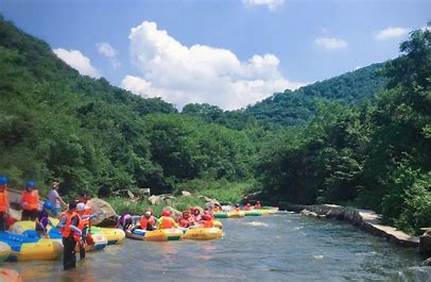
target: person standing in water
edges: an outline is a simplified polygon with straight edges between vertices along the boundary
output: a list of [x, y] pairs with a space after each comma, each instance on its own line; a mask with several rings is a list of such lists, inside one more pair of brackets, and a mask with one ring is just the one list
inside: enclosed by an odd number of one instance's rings
[[0, 231], [4, 231], [7, 230], [7, 219], [9, 212], [9, 201], [7, 188], [8, 180], [5, 176], [0, 176]]
[[34, 221], [38, 215], [39, 201], [40, 200], [38, 190], [35, 181], [27, 181], [25, 190], [22, 193], [21, 198], [22, 216], [22, 220], [30, 220]]
[[51, 204], [52, 208], [51, 210], [51, 214], [55, 217], [57, 217], [60, 213], [61, 209], [61, 205], [66, 206], [68, 206], [67, 205], [60, 196], [58, 192], [59, 187], [60, 183], [58, 181], [54, 181], [52, 184], [52, 189], [49, 193], [48, 196], [48, 200]]
[[61, 228], [62, 240], [64, 248], [63, 261], [64, 271], [76, 267], [76, 247], [77, 243], [76, 238], [82, 235], [82, 233], [78, 226], [79, 226], [80, 220], [79, 216], [76, 212], [76, 207], [77, 205], [74, 201], [69, 204], [69, 209], [61, 215], [60, 223], [57, 226]]

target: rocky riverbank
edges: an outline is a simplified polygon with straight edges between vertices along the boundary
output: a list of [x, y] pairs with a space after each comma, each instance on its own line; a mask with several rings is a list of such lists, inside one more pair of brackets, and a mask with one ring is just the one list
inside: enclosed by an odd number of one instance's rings
[[394, 227], [381, 224], [381, 216], [372, 211], [340, 206], [338, 205], [323, 204], [321, 205], [287, 205], [285, 208], [291, 211], [295, 211], [307, 216], [311, 216], [319, 218], [330, 218], [347, 221], [374, 235], [383, 237], [396, 244], [401, 246], [419, 248], [419, 238], [405, 233], [399, 230]]

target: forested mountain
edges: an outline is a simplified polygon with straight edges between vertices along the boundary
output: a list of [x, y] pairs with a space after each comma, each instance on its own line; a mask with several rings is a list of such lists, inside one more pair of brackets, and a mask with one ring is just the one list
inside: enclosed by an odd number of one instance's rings
[[300, 88], [294, 91], [287, 90], [282, 93], [276, 93], [270, 97], [252, 106], [247, 107], [245, 113], [253, 116], [259, 121], [277, 126], [293, 126], [302, 125], [311, 120], [317, 110], [317, 106], [318, 102], [338, 102], [346, 104], [359, 104], [372, 97], [378, 92], [383, 89], [387, 81], [385, 77], [381, 75], [381, 71], [384, 64], [374, 64], [339, 76], [309, 85]]
[[10, 23], [0, 18], [0, 172], [10, 178], [13, 186], [21, 184], [28, 178], [36, 179], [42, 188], [54, 178], [61, 179], [63, 193], [89, 192], [107, 194], [116, 189], [150, 187], [156, 192], [172, 191], [177, 184], [191, 179], [205, 177], [216, 180], [221, 178], [232, 181], [250, 176], [249, 159], [255, 150], [247, 134], [215, 125], [207, 125], [198, 118], [179, 115], [173, 106], [159, 99], [144, 99], [119, 88], [111, 86], [105, 79], [94, 79], [81, 75], [58, 58], [46, 43], [19, 30]]
[[411, 32], [409, 40], [400, 45], [401, 56], [385, 65], [383, 73], [387, 78], [388, 84], [377, 96], [374, 101], [360, 106], [337, 104], [321, 105], [312, 121], [304, 127], [292, 129], [265, 144], [256, 165], [256, 173], [269, 198], [278, 199], [298, 203], [339, 203], [374, 209], [382, 213], [384, 220], [412, 233], [420, 233], [420, 227], [430, 226], [431, 221], [431, 44], [431, 27]]

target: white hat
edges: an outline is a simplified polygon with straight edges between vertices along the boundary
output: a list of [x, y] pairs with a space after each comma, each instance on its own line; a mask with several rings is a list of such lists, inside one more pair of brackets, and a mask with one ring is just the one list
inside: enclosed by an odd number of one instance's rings
[[78, 211], [81, 211], [85, 210], [85, 206], [87, 206], [83, 203], [78, 203], [76, 207]]

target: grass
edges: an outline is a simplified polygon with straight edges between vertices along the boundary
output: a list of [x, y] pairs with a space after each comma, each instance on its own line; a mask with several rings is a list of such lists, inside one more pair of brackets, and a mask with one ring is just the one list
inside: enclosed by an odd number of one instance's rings
[[222, 203], [228, 204], [232, 204], [239, 203], [243, 197], [249, 193], [253, 192], [253, 181], [245, 182], [230, 182], [226, 180], [217, 180], [219, 181], [209, 180], [195, 179], [179, 185], [177, 191], [183, 190], [200, 194], [217, 200]]

